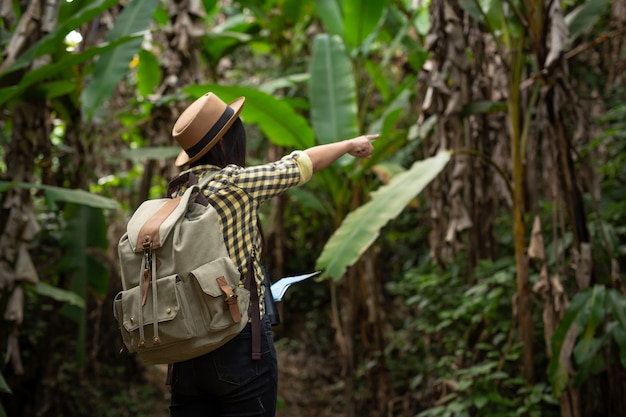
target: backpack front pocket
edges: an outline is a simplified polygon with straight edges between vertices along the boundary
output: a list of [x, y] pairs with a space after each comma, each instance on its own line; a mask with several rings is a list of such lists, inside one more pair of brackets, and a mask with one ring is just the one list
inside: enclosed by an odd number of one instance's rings
[[[157, 279], [156, 286], [156, 298], [152, 295], [153, 287], [149, 286], [145, 305], [141, 305], [143, 299], [140, 286], [117, 293], [114, 302], [114, 315], [121, 324], [120, 329], [125, 344], [131, 353], [147, 349], [158, 349], [192, 337], [193, 333], [192, 323], [188, 323], [186, 307], [187, 302], [183, 284], [177, 274]], [[152, 301], [156, 299], [156, 307]]]
[[200, 299], [197, 304], [198, 309], [197, 313], [202, 316], [208, 328], [215, 330], [225, 329], [237, 323], [233, 319], [229, 306], [225, 303], [228, 297], [218, 282], [218, 278], [223, 277], [236, 299], [239, 312], [241, 316], [241, 320], [248, 321], [248, 310], [250, 295], [249, 291], [240, 285], [240, 273], [229, 257], [223, 257], [197, 268], [190, 273], [191, 281], [190, 285], [197, 285], [201, 291], [193, 291]]

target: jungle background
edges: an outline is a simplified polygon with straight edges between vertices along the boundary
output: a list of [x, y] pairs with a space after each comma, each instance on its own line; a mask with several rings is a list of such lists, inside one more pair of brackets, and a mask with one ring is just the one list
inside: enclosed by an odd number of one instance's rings
[[161, 367], [145, 367], [124, 350], [110, 305], [120, 287], [116, 247], [130, 213], [145, 199], [163, 196], [167, 180], [176, 174], [171, 128], [179, 112], [198, 96], [212, 90], [227, 102], [244, 94], [248, 98], [242, 116], [248, 128], [250, 164], [276, 159], [292, 150], [373, 132], [381, 133], [371, 160], [343, 158], [302, 188], [291, 191], [264, 207], [262, 220], [266, 238], [264, 261], [273, 279], [323, 269], [323, 278], [293, 286], [279, 305], [282, 323], [274, 328], [280, 365], [279, 415], [292, 417], [327, 416], [626, 416], [626, 301], [622, 272], [626, 264], [626, 84], [626, 0], [241, 0], [3, 0], [0, 7], [0, 206], [1, 416], [166, 416], [169, 396]]

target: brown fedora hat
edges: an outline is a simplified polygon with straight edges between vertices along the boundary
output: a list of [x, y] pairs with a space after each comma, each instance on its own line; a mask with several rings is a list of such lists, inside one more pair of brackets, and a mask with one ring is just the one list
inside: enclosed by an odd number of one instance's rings
[[209, 151], [219, 140], [235, 121], [241, 111], [246, 97], [240, 97], [228, 105], [214, 94], [209, 92], [196, 100], [181, 113], [173, 127], [172, 135], [183, 149], [176, 159], [175, 165], [180, 166], [194, 162]]

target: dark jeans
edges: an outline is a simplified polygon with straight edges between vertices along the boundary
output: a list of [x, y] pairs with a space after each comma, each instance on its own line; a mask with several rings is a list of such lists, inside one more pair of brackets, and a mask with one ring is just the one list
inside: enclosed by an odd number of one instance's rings
[[278, 375], [276, 353], [268, 319], [262, 321], [261, 352], [261, 360], [251, 360], [251, 327], [249, 323], [240, 334], [219, 349], [197, 358], [183, 362], [173, 364], [171, 378], [171, 394], [170, 417], [252, 417], [275, 417], [276, 408]]

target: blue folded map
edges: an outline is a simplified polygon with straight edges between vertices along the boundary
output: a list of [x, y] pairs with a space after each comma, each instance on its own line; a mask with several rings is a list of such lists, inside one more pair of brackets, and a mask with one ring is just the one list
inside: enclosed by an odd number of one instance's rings
[[315, 272], [296, 276], [280, 278], [271, 285], [271, 289], [274, 301], [280, 301], [284, 295], [287, 289], [293, 284], [307, 279], [317, 275], [321, 273], [321, 271], [317, 271]]

